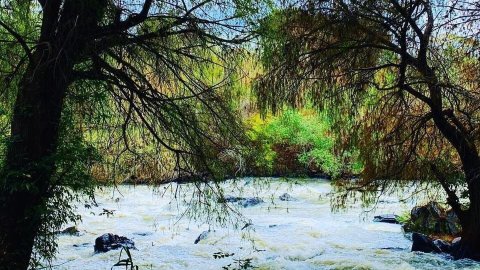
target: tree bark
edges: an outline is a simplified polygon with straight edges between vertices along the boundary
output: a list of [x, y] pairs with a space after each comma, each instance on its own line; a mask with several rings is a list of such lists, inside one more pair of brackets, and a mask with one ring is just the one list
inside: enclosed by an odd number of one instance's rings
[[1, 189], [0, 222], [0, 267], [11, 269], [26, 269], [29, 262], [35, 237], [40, 226], [45, 204], [49, 196], [50, 180], [55, 169], [55, 163], [52, 156], [57, 148], [62, 107], [64, 98], [68, 84], [68, 74], [73, 66], [67, 58], [63, 56], [61, 52], [53, 52], [45, 45], [36, 51], [34, 55], [36, 61], [30, 64], [19, 86], [12, 120], [11, 135], [12, 140], [7, 150], [7, 156], [2, 176], [4, 183]]
[[480, 261], [480, 174], [479, 176], [480, 168], [480, 162], [478, 162], [479, 167], [465, 168], [466, 180], [467, 180], [470, 204], [469, 208], [466, 212], [466, 218], [464, 222], [462, 222], [462, 237], [459, 246], [455, 248], [452, 255], [453, 255], [455, 259], [469, 258], [475, 260]]
[[62, 109], [65, 97], [72, 75], [75, 61], [81, 57], [89, 31], [95, 31], [95, 26], [99, 18], [97, 6], [74, 0], [48, 0], [43, 7], [43, 14], [41, 34], [35, 50], [18, 88], [11, 128], [11, 141], [8, 146], [6, 159], [0, 175], [0, 269], [27, 269], [30, 261], [33, 246], [44, 216], [52, 187], [52, 177], [55, 172], [55, 154], [58, 144]]
[[451, 144], [457, 152], [461, 161], [469, 194], [470, 205], [468, 210], [457, 209], [456, 213], [461, 221], [462, 229], [462, 239], [460, 243], [460, 248], [453, 250], [453, 256], [457, 259], [468, 258], [480, 261], [480, 156], [474, 141], [467, 135], [463, 129], [454, 123], [453, 125], [447, 117], [455, 117], [452, 115], [446, 116], [443, 112], [442, 88], [438, 86], [438, 80], [434, 70], [427, 65], [425, 60], [419, 71], [424, 75], [427, 80], [430, 80], [429, 91], [432, 102], [430, 105], [433, 116], [434, 123], [443, 135]]

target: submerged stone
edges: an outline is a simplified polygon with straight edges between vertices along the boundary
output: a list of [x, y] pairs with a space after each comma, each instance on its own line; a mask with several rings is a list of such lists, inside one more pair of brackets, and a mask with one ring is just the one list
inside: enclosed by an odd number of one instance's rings
[[405, 248], [399, 247], [385, 247], [383, 248], [379, 248], [382, 250], [388, 250], [397, 251], [401, 251], [405, 250]]
[[280, 196], [279, 197], [280, 200], [283, 201], [292, 201], [296, 200], [290, 195], [291, 194], [285, 193]]
[[245, 208], [247, 207], [251, 207], [262, 203], [264, 202], [261, 198], [255, 197], [251, 198], [246, 198], [240, 201], [239, 204]]
[[150, 232], [136, 232], [132, 234], [135, 234], [133, 235], [144, 236], [148, 236], [153, 234]]
[[245, 208], [254, 206], [260, 204], [264, 202], [261, 198], [257, 197], [253, 197], [247, 198], [231, 196], [224, 196], [226, 197], [219, 201], [225, 203], [236, 203], [241, 206]]
[[77, 248], [81, 248], [91, 246], [91, 243], [83, 243], [81, 244], [73, 244], [73, 247]]
[[80, 231], [78, 230], [76, 226], [72, 226], [70, 227], [69, 227], [63, 230], [58, 232], [59, 234], [66, 235], [78, 236], [80, 235]]
[[194, 244], [198, 244], [201, 241], [207, 238], [210, 232], [210, 230], [206, 230], [208, 231], [203, 231], [196, 239], [194, 242]]

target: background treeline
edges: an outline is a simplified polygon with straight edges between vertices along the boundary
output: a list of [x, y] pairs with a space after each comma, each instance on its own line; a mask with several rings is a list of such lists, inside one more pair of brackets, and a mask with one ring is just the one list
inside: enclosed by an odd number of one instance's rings
[[[315, 108], [312, 101], [299, 108], [288, 106], [274, 114], [262, 112], [258, 106], [254, 83], [262, 76], [260, 57], [250, 52], [241, 50], [229, 55], [230, 66], [228, 71], [215, 55], [210, 56], [216, 64], [204, 67], [198, 71], [205, 79], [206, 84], [219, 83], [228, 77], [219, 90], [222, 95], [222, 101], [227, 105], [242, 127], [236, 140], [213, 141], [207, 140], [201, 142], [212, 162], [208, 172], [191, 168], [182, 172], [177, 171], [175, 155], [169, 150], [156, 143], [154, 138], [140, 127], [131, 126], [128, 130], [124, 129], [120, 120], [108, 115], [109, 108], [104, 105], [109, 104], [108, 97], [96, 97], [104, 100], [93, 101], [89, 100], [88, 104], [98, 103], [106, 113], [102, 118], [103, 124], [92, 130], [84, 127], [78, 134], [84, 134], [82, 140], [96, 151], [99, 160], [92, 168], [92, 176], [100, 182], [159, 183], [170, 181], [190, 181], [200, 178], [216, 177], [221, 178], [248, 176], [308, 176], [334, 178], [347, 177], [359, 174], [363, 167], [358, 155], [359, 151], [353, 147], [347, 149], [338, 145], [337, 136], [332, 128], [332, 119], [327, 111]], [[130, 139], [128, 144], [124, 144], [124, 135]], [[76, 115], [84, 115], [80, 110]], [[110, 101], [111, 106], [116, 106]], [[87, 111], [99, 111], [87, 109]], [[204, 120], [209, 123], [209, 119]]]

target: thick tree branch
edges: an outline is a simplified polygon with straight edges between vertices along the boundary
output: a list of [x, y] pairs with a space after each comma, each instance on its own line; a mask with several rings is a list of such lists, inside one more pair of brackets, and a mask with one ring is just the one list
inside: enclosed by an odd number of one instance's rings
[[31, 53], [31, 50], [22, 36], [6, 24], [4, 22], [0, 21], [0, 26], [2, 26], [4, 28], [16, 39], [23, 49], [28, 57], [30, 61], [33, 61], [33, 57]]
[[[153, 0], [145, 0], [141, 10], [139, 13], [130, 15], [126, 20], [122, 21], [116, 21], [112, 24], [101, 28], [96, 31], [101, 35], [107, 35], [115, 33], [119, 33], [127, 30], [147, 20], [149, 12], [152, 6]], [[118, 17], [118, 13], [116, 16]]]
[[431, 162], [430, 167], [431, 170], [446, 193], [447, 195], [447, 203], [450, 205], [457, 216], [461, 221], [462, 224], [466, 224], [464, 222], [465, 216], [465, 212], [462, 208], [462, 206], [458, 197], [454, 191], [450, 189], [447, 179], [445, 177], [433, 163], [432, 164]]

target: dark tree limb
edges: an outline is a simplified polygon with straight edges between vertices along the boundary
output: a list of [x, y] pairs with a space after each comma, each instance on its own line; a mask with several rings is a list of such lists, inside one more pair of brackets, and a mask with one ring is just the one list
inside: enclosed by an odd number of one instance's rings
[[445, 177], [436, 166], [435, 164], [431, 163], [430, 168], [436, 178], [446, 193], [447, 195], [447, 203], [450, 205], [457, 216], [459, 218], [462, 225], [466, 224], [466, 220], [465, 214], [466, 216], [466, 211], [462, 209], [462, 206], [458, 197], [455, 192], [450, 187], [448, 183], [448, 181]]

